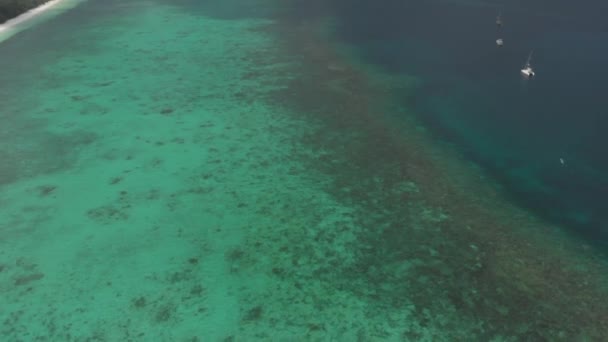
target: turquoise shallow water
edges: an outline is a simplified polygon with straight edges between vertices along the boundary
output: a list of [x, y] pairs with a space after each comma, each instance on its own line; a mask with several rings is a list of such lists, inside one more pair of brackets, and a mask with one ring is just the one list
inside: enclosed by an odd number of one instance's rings
[[[335, 47], [325, 34], [332, 23], [321, 5], [308, 7], [310, 17], [300, 21], [302, 12], [267, 1], [245, 6], [238, 2], [88, 1], [70, 12], [20, 34], [0, 45], [0, 94], [2, 98], [0, 136], [0, 299], [1, 333], [10, 341], [329, 341], [577, 340], [597, 340], [606, 333], [605, 266], [589, 246], [576, 244], [530, 214], [510, 206], [479, 172], [437, 145], [414, 120], [405, 122], [389, 102], [396, 80], [359, 63]], [[403, 90], [411, 89], [412, 83], [398, 79]]]
[[[128, 5], [88, 4], [5, 44], [4, 62], [20, 65], [4, 76], [14, 87], [3, 89], [11, 100], [3, 112], [2, 241], [3, 333], [11, 340], [124, 340], [131, 338], [159, 340], [181, 340], [201, 334], [207, 340], [221, 340], [237, 332], [240, 321], [256, 315], [269, 281], [263, 274], [237, 272], [253, 256], [244, 257], [240, 246], [248, 239], [262, 239], [265, 230], [279, 221], [274, 215], [288, 215], [267, 206], [281, 198], [288, 203], [300, 197], [314, 197], [315, 185], [305, 178], [286, 175], [295, 167], [289, 160], [290, 142], [298, 132], [284, 127], [303, 129], [281, 117], [280, 109], [269, 107], [253, 97], [282, 83], [275, 74], [286, 67], [270, 60], [262, 65], [255, 62], [255, 53], [273, 50], [270, 39], [248, 31], [266, 23], [262, 21], [222, 21], [189, 14], [174, 7], [139, 1]], [[271, 76], [247, 80], [247, 75], [265, 68]], [[288, 185], [303, 193], [283, 194]], [[261, 267], [268, 261], [260, 260], [255, 266]], [[250, 340], [251, 330], [241, 337]]]

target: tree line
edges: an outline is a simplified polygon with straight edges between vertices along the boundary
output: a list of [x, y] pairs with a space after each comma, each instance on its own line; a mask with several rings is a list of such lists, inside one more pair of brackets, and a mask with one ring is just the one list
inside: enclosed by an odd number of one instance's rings
[[0, 23], [4, 23], [4, 22], [21, 14], [50, 0], [0, 0]]

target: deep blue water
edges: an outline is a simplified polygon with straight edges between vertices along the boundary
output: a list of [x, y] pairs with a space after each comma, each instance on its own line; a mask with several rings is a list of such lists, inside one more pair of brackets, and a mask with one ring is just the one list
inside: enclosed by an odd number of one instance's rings
[[[399, 98], [439, 137], [454, 143], [468, 157], [481, 165], [505, 186], [507, 193], [520, 204], [592, 242], [608, 246], [608, 133], [608, 34], [608, 2], [599, 0], [566, 1], [528, 0], [497, 2], [433, 0], [333, 0], [332, 13], [338, 20], [338, 38], [355, 48], [364, 60], [393, 73], [416, 76], [422, 81], [414, 94]], [[519, 72], [531, 50], [537, 77], [531, 80], [524, 80]], [[496, 15], [502, 11], [504, 48], [497, 48], [494, 42], [497, 37]]]

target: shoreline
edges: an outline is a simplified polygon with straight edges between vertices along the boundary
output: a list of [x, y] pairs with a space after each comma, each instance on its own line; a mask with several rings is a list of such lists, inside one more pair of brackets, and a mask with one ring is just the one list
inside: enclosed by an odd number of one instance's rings
[[16, 34], [52, 18], [73, 8], [85, 0], [50, 0], [19, 15], [6, 21], [0, 25], [0, 43], [4, 42]]

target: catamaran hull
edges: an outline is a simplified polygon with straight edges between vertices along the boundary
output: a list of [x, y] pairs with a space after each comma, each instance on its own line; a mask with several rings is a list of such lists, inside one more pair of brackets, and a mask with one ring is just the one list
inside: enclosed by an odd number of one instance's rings
[[529, 68], [525, 68], [527, 69], [522, 69], [521, 72], [524, 76], [529, 77], [534, 77], [535, 75], [534, 71]]

